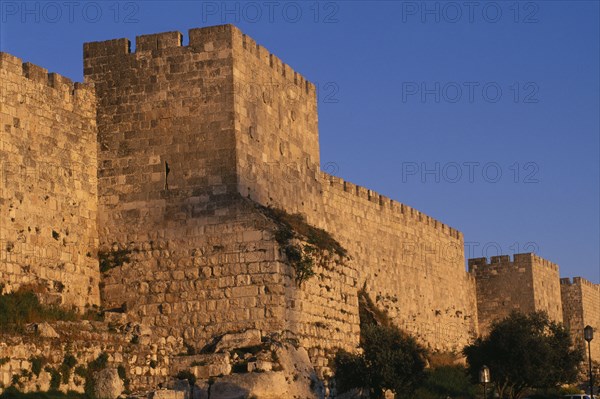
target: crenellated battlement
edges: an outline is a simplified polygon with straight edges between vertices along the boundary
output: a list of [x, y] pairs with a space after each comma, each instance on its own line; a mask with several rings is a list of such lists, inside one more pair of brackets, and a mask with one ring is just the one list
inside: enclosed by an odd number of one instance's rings
[[183, 35], [178, 31], [172, 31], [161, 33], [136, 36], [136, 53], [141, 52], [159, 50], [176, 47], [182, 47], [183, 43]]
[[[120, 57], [126, 55], [178, 48], [188, 48], [197, 51], [213, 51], [213, 44], [208, 44], [218, 36], [236, 31], [238, 31], [241, 38], [241, 32], [232, 25], [222, 25], [213, 27], [199, 28], [193, 28], [188, 30], [189, 42], [187, 46], [183, 46], [183, 42], [184, 38], [182, 33], [178, 31], [172, 31], [152, 34], [140, 35], [136, 36], [135, 41], [136, 46], [135, 51], [131, 51], [131, 41], [126, 38], [121, 38], [102, 41], [84, 43], [84, 58], [107, 57]], [[160, 55], [157, 51], [156, 55]]]
[[489, 260], [485, 257], [468, 259], [468, 271], [475, 278], [476, 284], [479, 328], [481, 334], [486, 334], [494, 320], [500, 319], [509, 315], [511, 311], [530, 312], [541, 310], [546, 312], [552, 320], [562, 322], [562, 307], [558, 265], [540, 257], [533, 253], [519, 253], [512, 256], [508, 255], [491, 256]]
[[[380, 193], [321, 171], [316, 86], [232, 24], [190, 29], [187, 35], [174, 31], [83, 44], [85, 83], [79, 83], [0, 51], [0, 116], [5, 134], [0, 142], [0, 163], [25, 166], [27, 173], [15, 173], [0, 186], [0, 222], [0, 280], [12, 288], [40, 281], [63, 303], [83, 309], [93, 305], [124, 309], [123, 317], [150, 327], [156, 337], [172, 337], [201, 347], [227, 332], [262, 331], [263, 336], [284, 331], [294, 334], [309, 353], [332, 347], [355, 348], [360, 336], [357, 290], [364, 287], [395, 323], [433, 350], [459, 352], [473, 337], [510, 312], [545, 310], [553, 320], [561, 321], [561, 310], [582, 309], [570, 323], [580, 330], [583, 322], [598, 326], [600, 286], [580, 277], [559, 279], [557, 265], [532, 253], [468, 259], [469, 273], [465, 272], [463, 233], [421, 212]], [[315, 261], [315, 276], [298, 286], [293, 268], [272, 231], [282, 222], [265, 216], [255, 205], [272, 206], [291, 214], [301, 213], [310, 225], [323, 230], [345, 248], [349, 258], [330, 265]], [[574, 306], [562, 307], [561, 290]]]
[[4, 73], [9, 73], [15, 75], [20, 75], [33, 82], [55, 89], [62, 94], [68, 99], [77, 98], [81, 97], [87, 99], [94, 95], [94, 90], [92, 85], [71, 81], [73, 80], [56, 73], [49, 73], [47, 69], [29, 62], [23, 62], [20, 58], [4, 52], [0, 52], [0, 70]]
[[512, 262], [510, 255], [502, 255], [490, 257], [489, 262], [486, 257], [476, 258], [472, 258], [468, 260], [469, 271], [473, 270], [474, 271], [480, 268], [492, 268], [500, 266], [505, 266], [521, 264], [537, 264], [557, 272], [559, 268], [558, 265], [539, 256], [533, 253], [521, 253], [513, 255]]
[[316, 87], [302, 75], [295, 71], [288, 65], [275, 55], [269, 52], [269, 50], [255, 42], [252, 38], [247, 35], [242, 33], [235, 26], [233, 28], [236, 35], [241, 35], [242, 45], [245, 50], [254, 55], [265, 64], [271, 67], [279, 74], [286, 79], [286, 81], [303, 89], [307, 94], [312, 93], [316, 93]]
[[403, 217], [409, 218], [414, 221], [433, 227], [443, 233], [455, 238], [462, 240], [463, 236], [461, 232], [413, 208], [374, 191], [344, 180], [344, 179], [329, 174], [325, 172], [321, 171], [321, 178], [324, 184], [328, 184], [329, 186], [344, 192], [350, 193], [363, 200], [379, 205], [382, 211], [388, 211]]
[[574, 277], [573, 280], [574, 284], [579, 285], [584, 285], [600, 291], [600, 284], [595, 284], [592, 282], [582, 277]]
[[227, 50], [232, 49], [234, 43], [241, 43], [242, 48], [255, 56], [265, 64], [269, 66], [288, 82], [300, 88], [307, 94], [316, 95], [316, 86], [264, 47], [258, 44], [250, 37], [233, 25], [223, 25], [201, 28], [193, 28], [188, 30], [189, 44], [183, 47], [184, 37], [180, 31], [175, 31], [135, 36], [135, 51], [131, 51], [131, 43], [129, 39], [124, 38], [95, 42], [84, 43], [84, 59], [103, 57], [120, 57], [130, 55], [141, 54], [150, 52], [155, 56], [160, 56], [165, 51], [180, 48], [198, 52], [208, 52], [216, 50]]
[[9, 290], [16, 290], [25, 285], [44, 286], [44, 297], [56, 303], [76, 307], [81, 310], [90, 305], [100, 303], [98, 262], [91, 256], [97, 234], [96, 214], [97, 206], [97, 149], [96, 98], [94, 86], [74, 82], [68, 78], [6, 53], [0, 53], [0, 120], [2, 124], [2, 134], [0, 138], [0, 252], [0, 280]]
[[574, 286], [586, 286], [592, 288], [592, 289], [600, 291], [600, 284], [595, 284], [592, 282], [582, 277], [573, 277], [572, 279], [567, 277], [568, 278], [561, 278], [560, 281], [561, 285]]

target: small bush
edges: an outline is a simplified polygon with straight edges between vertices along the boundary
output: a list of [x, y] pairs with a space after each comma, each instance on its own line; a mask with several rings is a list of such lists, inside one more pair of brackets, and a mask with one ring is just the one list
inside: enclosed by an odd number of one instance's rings
[[261, 207], [262, 212], [281, 226], [274, 232], [274, 237], [280, 244], [291, 240], [296, 234], [306, 237], [308, 243], [318, 248], [318, 249], [335, 253], [341, 257], [347, 257], [347, 250], [325, 230], [315, 227], [307, 223], [303, 215], [299, 214], [290, 214], [283, 210], [270, 207]]
[[88, 363], [88, 365], [85, 371], [85, 382], [84, 391], [88, 396], [93, 397], [94, 381], [93, 374], [106, 368], [108, 364], [108, 355], [103, 351], [96, 359]]
[[122, 365], [117, 366], [117, 370], [119, 377], [123, 380], [126, 391], [129, 391], [130, 385], [130, 380], [127, 376], [126, 368]]
[[76, 375], [82, 378], [86, 378], [87, 374], [87, 369], [85, 366], [81, 365], [80, 365], [76, 367], [74, 371], [75, 375]]
[[50, 390], [58, 390], [60, 386], [61, 380], [62, 380], [61, 375], [55, 368], [51, 367], [46, 367], [45, 369], [51, 376], [50, 386]]
[[63, 364], [70, 369], [71, 369], [76, 366], [77, 362], [77, 360], [73, 355], [69, 354], [67, 356], [66, 354], [63, 360]]
[[45, 358], [40, 356], [41, 357], [33, 357], [29, 359], [32, 365], [32, 372], [38, 377], [47, 361]]
[[[343, 258], [347, 258], [347, 252], [329, 233], [322, 229], [317, 228], [307, 223], [301, 214], [291, 214], [279, 209], [268, 207], [259, 207], [264, 214], [276, 223], [277, 227], [273, 232], [274, 238], [283, 250], [290, 265], [295, 269], [296, 275], [296, 282], [300, 285], [307, 280], [315, 275], [314, 268], [315, 260], [324, 255], [325, 252], [334, 253]], [[294, 238], [307, 242], [307, 245], [302, 245], [292, 242]]]
[[64, 384], [68, 384], [71, 376], [71, 371], [73, 367], [77, 364], [77, 360], [73, 355], [69, 354], [64, 356], [63, 362], [60, 367], [59, 370], [62, 377], [62, 383]]
[[378, 310], [364, 290], [359, 295], [363, 297], [359, 302], [360, 330], [360, 346], [364, 352], [360, 354], [353, 354], [343, 351], [338, 352], [334, 360], [334, 366], [337, 383], [341, 393], [356, 388], [368, 393], [370, 399], [377, 399], [382, 397], [384, 391], [389, 389], [397, 392], [397, 398], [409, 397], [414, 398], [413, 392], [423, 382], [425, 375], [424, 371], [426, 350], [416, 342], [416, 340], [392, 324], [389, 320], [389, 316], [384, 312]]
[[8, 363], [10, 360], [10, 358], [8, 357], [2, 357], [4, 358], [0, 358], [0, 366], [1, 366]]
[[126, 378], [126, 370], [124, 366], [123, 365], [119, 365], [117, 368], [117, 370], [119, 377], [123, 380], [127, 379]]
[[42, 305], [34, 292], [25, 288], [23, 288], [15, 292], [8, 294], [0, 295], [0, 333], [23, 333], [26, 325], [31, 323], [48, 322], [61, 320], [72, 321], [79, 319], [75, 311], [63, 309], [57, 306]]
[[121, 266], [125, 263], [129, 263], [130, 261], [131, 250], [123, 249], [121, 250], [98, 251], [98, 255], [100, 268], [100, 272], [103, 273], [107, 272], [112, 269]]
[[364, 380], [367, 374], [367, 365], [365, 359], [361, 356], [349, 353], [341, 349], [336, 355], [334, 362], [335, 364], [335, 376], [338, 389], [341, 393], [346, 392], [356, 387], [358, 382], [359, 383]]
[[104, 352], [102, 352], [98, 357], [98, 358], [88, 364], [88, 372], [100, 371], [106, 368], [108, 364], [108, 354]]

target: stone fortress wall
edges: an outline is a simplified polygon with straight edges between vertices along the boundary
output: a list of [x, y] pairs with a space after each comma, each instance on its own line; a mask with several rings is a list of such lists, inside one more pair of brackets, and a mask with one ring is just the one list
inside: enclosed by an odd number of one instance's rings
[[531, 253], [515, 254], [512, 261], [508, 255], [491, 257], [489, 262], [484, 258], [468, 259], [469, 272], [475, 276], [479, 329], [480, 334], [487, 334], [493, 321], [508, 316], [513, 309], [526, 313], [542, 310], [547, 312], [551, 319], [559, 322], [563, 322], [563, 309], [561, 297], [559, 270], [557, 265]]
[[[488, 328], [492, 318], [502, 316], [513, 308], [525, 311], [546, 310], [553, 319], [576, 324], [566, 309], [577, 309], [585, 323], [597, 316], [597, 286], [571, 290], [559, 282], [557, 266], [531, 254], [516, 254], [512, 263], [508, 256], [469, 260], [469, 273], [464, 268], [464, 243], [462, 233], [412, 208], [320, 171], [316, 95], [314, 86], [236, 28], [230, 25], [189, 30], [189, 44], [184, 47], [181, 32], [138, 36], [134, 53], [127, 38], [84, 44], [85, 85], [76, 84], [73, 91], [68, 81], [3, 53], [1, 59], [2, 171], [0, 277], [14, 289], [21, 283], [43, 281], [58, 293], [64, 304], [102, 304], [103, 308], [123, 311], [133, 321], [152, 327], [157, 336], [182, 338], [187, 345], [201, 348], [215, 336], [248, 329], [294, 336], [309, 350], [315, 363], [325, 366], [324, 349], [356, 347], [359, 329], [357, 291], [364, 286], [379, 306], [387, 310], [395, 322], [434, 350], [458, 350]], [[259, 206], [274, 206], [291, 213], [303, 213], [309, 223], [330, 232], [349, 252], [351, 261], [318, 265], [316, 275], [301, 286], [295, 284], [293, 271], [272, 234], [276, 227]], [[37, 165], [54, 164], [60, 172], [72, 171], [68, 178], [27, 177], [22, 172], [6, 180], [11, 165]], [[50, 259], [33, 262], [15, 257], [15, 247], [8, 241], [39, 249], [60, 243], [64, 248]]]
[[[173, 32], [137, 37], [135, 53], [130, 53], [126, 38], [86, 45], [84, 50], [86, 82], [94, 83], [97, 91], [100, 151], [99, 214], [101, 247], [115, 246], [114, 251], [126, 251], [129, 244], [136, 252], [151, 247], [158, 236], [184, 237], [189, 241], [176, 247], [188, 258], [197, 248], [195, 243], [206, 241], [204, 225], [235, 220], [236, 195], [263, 205], [274, 205], [291, 213], [302, 212], [309, 222], [332, 233], [353, 256], [350, 277], [343, 271], [340, 280], [347, 279], [355, 294], [357, 285], [366, 283], [372, 297], [389, 310], [398, 323], [438, 349], [458, 349], [476, 334], [475, 300], [472, 279], [464, 269], [463, 241], [460, 233], [410, 208], [369, 191], [320, 172], [315, 88], [311, 84], [233, 26], [190, 30], [189, 46], [182, 46], [181, 33]], [[116, 280], [108, 278], [103, 292], [107, 301], [117, 307], [123, 298], [113, 301], [116, 292], [134, 292], [128, 284], [142, 280], [124, 277]], [[347, 317], [338, 327], [351, 345], [357, 341], [356, 309], [345, 313]], [[311, 313], [310, 299], [316, 296], [297, 292], [304, 299], [301, 314]], [[313, 312], [326, 318], [318, 324], [327, 325], [336, 311], [323, 313], [318, 306]], [[164, 189], [164, 161], [170, 165], [169, 190]], [[189, 333], [191, 338], [205, 338], [218, 331], [210, 331], [205, 334]], [[221, 281], [218, 291], [241, 283], [233, 280], [227, 285]], [[219, 316], [232, 309], [220, 307], [214, 310]], [[160, 256], [154, 262], [160, 269], [166, 261]], [[154, 309], [166, 299], [153, 298]], [[405, 301], [404, 292], [419, 300]], [[181, 321], [177, 311], [172, 321]], [[242, 309], [248, 309], [248, 303], [241, 303]], [[140, 269], [153, 270], [147, 264]], [[254, 313], [248, 320], [257, 320]]]
[[[106, 274], [102, 288], [103, 301], [108, 308], [123, 307], [138, 320], [157, 329], [157, 333], [183, 336], [189, 344], [201, 348], [215, 336], [231, 331], [259, 329], [265, 332], [289, 331], [314, 347], [327, 329], [328, 341], [323, 346], [354, 346], [358, 340], [357, 278], [352, 266], [326, 269], [300, 290], [294, 285], [293, 270], [283, 261], [270, 232], [274, 228], [248, 199], [238, 193], [237, 121], [234, 117], [234, 102], [239, 90], [235, 76], [233, 42], [242, 37], [227, 26], [191, 30], [189, 46], [182, 46], [182, 36], [178, 32], [141, 36], [136, 39], [136, 52], [130, 53], [127, 39], [85, 44], [84, 61], [86, 81], [95, 85], [98, 99], [99, 143], [99, 214], [101, 255], [112, 261], [118, 258], [122, 261]], [[168, 188], [166, 182], [166, 162], [169, 166]]]
[[5, 291], [12, 291], [27, 283], [45, 292], [46, 300], [83, 309], [89, 305], [99, 305], [99, 288], [100, 276], [95, 252], [97, 247], [96, 106], [93, 88], [79, 83], [74, 84], [68, 79], [3, 52], [0, 56], [0, 256], [0, 279]]
[[560, 280], [560, 284], [563, 309], [563, 317], [565, 325], [574, 333], [573, 335], [577, 343], [586, 350], [586, 359], [588, 355], [587, 344], [583, 338], [583, 330], [586, 325], [593, 326], [595, 335], [591, 343], [591, 355], [592, 359], [600, 359], [600, 325], [600, 284], [594, 284], [587, 280], [580, 277], [571, 278], [564, 278]]

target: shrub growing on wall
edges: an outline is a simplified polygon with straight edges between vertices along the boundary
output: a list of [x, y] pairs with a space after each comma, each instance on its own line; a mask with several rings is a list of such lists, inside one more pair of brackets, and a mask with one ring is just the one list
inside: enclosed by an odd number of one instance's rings
[[391, 390], [395, 392], [397, 398], [412, 398], [415, 390], [424, 379], [425, 358], [426, 352], [424, 348], [417, 343], [415, 339], [399, 329], [391, 323], [386, 313], [378, 310], [364, 290], [359, 292], [360, 320], [360, 342], [361, 354], [352, 354], [342, 350], [338, 352], [334, 361], [337, 387], [341, 393], [355, 388], [367, 394], [372, 399], [379, 399], [383, 397], [385, 390]]
[[41, 322], [63, 320], [72, 321], [78, 319], [76, 312], [63, 309], [57, 306], [52, 306], [41, 304], [34, 290], [34, 287], [23, 286], [17, 291], [7, 294], [0, 295], [0, 333], [23, 333], [24, 328], [27, 324]]
[[346, 249], [326, 231], [308, 224], [302, 214], [289, 214], [283, 210], [269, 207], [260, 207], [260, 210], [276, 224], [277, 228], [271, 232], [285, 255], [288, 262], [295, 269], [297, 285], [301, 285], [315, 274], [314, 266], [318, 264], [324, 265], [335, 255], [343, 261], [349, 258]]

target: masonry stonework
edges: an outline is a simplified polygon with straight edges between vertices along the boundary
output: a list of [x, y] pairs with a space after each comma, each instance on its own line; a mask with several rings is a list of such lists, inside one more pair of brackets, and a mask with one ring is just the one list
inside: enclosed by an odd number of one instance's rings
[[585, 326], [589, 325], [593, 327], [596, 335], [594, 340], [591, 341], [591, 352], [592, 359], [600, 359], [600, 340], [596, 338], [600, 332], [600, 284], [594, 284], [587, 280], [580, 277], [576, 277], [572, 279], [566, 278], [561, 279], [561, 292], [563, 307], [563, 315], [565, 326], [570, 329], [577, 344], [585, 350], [586, 356], [586, 360], [588, 355], [587, 344], [583, 338], [583, 330]]
[[[457, 231], [421, 213], [371, 191], [320, 172], [315, 87], [232, 25], [190, 31], [189, 46], [182, 46], [181, 33], [175, 32], [137, 37], [135, 53], [130, 53], [125, 39], [85, 44], [85, 81], [95, 84], [97, 89], [100, 151], [99, 210], [101, 247], [115, 245], [122, 251], [132, 242], [149, 248], [157, 238], [144, 234], [186, 237], [187, 243], [178, 243], [177, 249], [197, 250], [196, 243], [207, 241], [203, 226], [235, 220], [235, 198], [247, 198], [259, 204], [306, 215], [308, 222], [333, 234], [352, 255], [352, 268], [357, 270], [350, 285], [353, 289], [364, 284], [380, 305], [389, 309], [396, 322], [417, 335], [422, 342], [441, 350], [458, 350], [476, 334], [475, 302], [472, 278], [465, 272], [462, 235]], [[343, 333], [349, 344], [357, 343], [356, 311], [349, 313], [345, 325], [351, 326], [352, 334]], [[104, 292], [107, 301], [111, 302], [112, 293], [124, 288], [108, 280]], [[399, 293], [407, 293], [418, 301], [405, 301]], [[190, 335], [195, 338], [208, 337], [216, 331]], [[277, 308], [270, 302], [259, 301], [259, 307]], [[169, 166], [169, 188], [166, 183], [165, 161]], [[220, 284], [219, 289], [239, 284], [239, 280], [226, 285]], [[160, 268], [165, 261], [161, 256], [155, 260]], [[272, 314], [282, 327], [282, 315]], [[247, 303], [240, 303], [243, 309], [253, 308]], [[235, 276], [240, 267], [234, 267], [231, 272]], [[247, 320], [259, 320], [254, 313]], [[129, 277], [116, 280], [132, 282]], [[245, 317], [233, 317], [240, 323]], [[311, 307], [304, 306], [304, 315]]]
[[[102, 298], [108, 308], [125, 308], [135, 319], [156, 327], [158, 334], [176, 334], [184, 337], [192, 346], [203, 347], [213, 337], [227, 332], [255, 328], [265, 331], [290, 331], [313, 346], [354, 346], [358, 340], [357, 272], [351, 267], [326, 268], [301, 289], [295, 286], [292, 270], [283, 260], [270, 231], [273, 227], [249, 200], [237, 192], [240, 177], [236, 144], [240, 134], [236, 129], [234, 101], [244, 88], [235, 79], [233, 47], [243, 35], [231, 26], [191, 30], [189, 46], [181, 46], [181, 33], [175, 32], [137, 37], [135, 53], [130, 53], [126, 39], [86, 44], [84, 51], [86, 80], [95, 85], [98, 94], [99, 150], [99, 191], [100, 253], [112, 261], [118, 257], [123, 262], [106, 273], [103, 281]], [[327, 343], [318, 344], [320, 325], [330, 329]], [[303, 109], [301, 115], [317, 113]]]
[[[0, 52], [0, 163], [0, 281], [8, 292], [28, 284], [44, 288], [47, 298], [82, 309], [100, 304], [110, 319], [116, 318], [124, 337], [109, 336], [115, 324], [85, 325], [79, 333], [71, 333], [72, 326], [59, 326], [86, 363], [105, 350], [114, 364], [125, 362], [135, 388], [154, 388], [193, 360], [172, 351], [208, 351], [217, 341], [237, 333], [265, 343], [289, 338], [305, 349], [321, 378], [335, 348], [355, 349], [359, 341], [358, 291], [364, 287], [378, 306], [388, 312], [394, 322], [432, 350], [458, 352], [477, 336], [487, 333], [492, 322], [514, 310], [525, 312], [545, 310], [553, 320], [563, 321], [575, 331], [587, 323], [600, 329], [600, 295], [597, 286], [580, 279], [559, 281], [558, 266], [530, 253], [469, 260], [465, 271], [464, 240], [461, 232], [404, 204], [321, 171], [315, 86], [236, 28], [228, 25], [189, 30], [189, 45], [183, 46], [183, 34], [175, 32], [138, 36], [134, 53], [127, 38], [84, 44], [84, 84], [77, 83]], [[275, 208], [304, 217], [306, 223], [326, 231], [348, 251], [348, 259], [328, 252], [314, 268], [315, 275], [301, 284], [277, 236], [278, 221], [267, 210]], [[71, 349], [49, 340], [38, 345], [16, 338], [9, 347], [0, 345], [0, 353], [19, 358], [0, 368], [0, 379], [3, 383], [13, 371], [32, 369], [25, 351], [49, 350], [54, 364]], [[138, 341], [151, 349], [141, 358], [133, 356]], [[145, 330], [146, 334], [132, 341], [131, 330]], [[205, 377], [219, 375], [224, 369], [215, 366], [214, 374], [197, 371]], [[90, 336], [99, 341], [93, 345], [84, 344]]]
[[2, 52], [0, 56], [0, 123], [2, 130], [0, 141], [0, 280], [8, 292], [27, 284], [45, 291], [45, 299], [61, 304], [83, 308], [90, 305], [99, 305], [99, 275], [96, 257], [97, 239], [96, 219], [97, 215], [96, 103], [93, 88], [70, 80]]
[[484, 335], [488, 332], [493, 321], [507, 316], [513, 311], [528, 313], [538, 311], [546, 311], [551, 320], [562, 322], [563, 316], [558, 266], [540, 257], [530, 253], [523, 254], [515, 254], [512, 261], [508, 255], [491, 257], [489, 264], [486, 258], [468, 259], [469, 271], [475, 276], [479, 329], [480, 334]]

